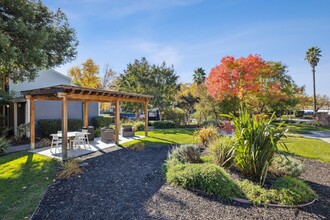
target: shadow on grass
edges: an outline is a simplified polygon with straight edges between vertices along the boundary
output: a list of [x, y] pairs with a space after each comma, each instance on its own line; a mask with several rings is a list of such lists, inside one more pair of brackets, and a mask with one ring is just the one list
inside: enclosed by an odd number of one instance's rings
[[0, 174], [0, 216], [4, 219], [22, 219], [31, 215], [42, 196], [49, 183], [52, 181], [58, 161], [30, 153], [17, 153], [4, 156], [5, 157], [0, 158], [0, 165], [1, 169]]

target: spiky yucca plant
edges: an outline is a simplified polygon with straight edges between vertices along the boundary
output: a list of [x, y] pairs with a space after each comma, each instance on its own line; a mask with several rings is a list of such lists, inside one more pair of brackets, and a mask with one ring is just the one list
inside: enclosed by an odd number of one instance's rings
[[266, 177], [268, 168], [273, 160], [276, 152], [278, 152], [278, 144], [283, 144], [287, 150], [286, 145], [280, 139], [285, 136], [286, 130], [282, 129], [283, 122], [276, 126], [273, 122], [275, 118], [275, 113], [269, 118], [271, 119], [258, 118], [254, 115], [250, 115], [246, 109], [239, 111], [239, 116], [237, 117], [231, 114], [226, 116], [232, 119], [235, 127], [235, 142], [234, 146], [235, 154], [235, 162], [236, 166], [244, 176], [254, 178], [259, 180], [260, 185], [264, 184]]

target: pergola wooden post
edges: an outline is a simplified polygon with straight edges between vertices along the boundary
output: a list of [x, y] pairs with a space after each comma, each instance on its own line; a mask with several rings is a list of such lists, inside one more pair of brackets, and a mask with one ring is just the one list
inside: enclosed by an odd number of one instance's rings
[[118, 146], [119, 142], [119, 132], [120, 116], [120, 102], [117, 98], [115, 105], [115, 138], [114, 136], [115, 140], [115, 144], [117, 144]]
[[84, 101], [84, 127], [88, 127], [88, 101]]
[[30, 134], [31, 150], [34, 150], [35, 148], [35, 102], [33, 98], [34, 97], [28, 96], [25, 97], [29, 100], [30, 104]]
[[149, 118], [148, 111], [148, 106], [149, 102], [148, 100], [144, 102], [144, 108], [145, 122], [145, 137], [149, 136], [148, 135], [148, 116]]
[[67, 136], [68, 126], [68, 102], [67, 97], [65, 94], [61, 94], [60, 96], [62, 99], [62, 160], [64, 160], [68, 159], [68, 151], [67, 146], [68, 140]]
[[115, 102], [115, 143], [119, 145], [119, 136], [120, 114], [120, 102], [137, 102], [144, 103], [145, 121], [145, 136], [148, 136], [148, 104], [152, 96], [132, 93], [122, 92], [107, 90], [103, 90], [80, 87], [69, 85], [59, 85], [55, 86], [24, 91], [20, 92], [30, 101], [30, 127], [31, 149], [35, 149], [35, 100], [47, 100], [62, 101], [62, 159], [64, 160], [68, 159], [67, 139], [68, 123], [68, 101], [77, 102], [84, 102], [84, 126], [88, 127], [88, 102]]

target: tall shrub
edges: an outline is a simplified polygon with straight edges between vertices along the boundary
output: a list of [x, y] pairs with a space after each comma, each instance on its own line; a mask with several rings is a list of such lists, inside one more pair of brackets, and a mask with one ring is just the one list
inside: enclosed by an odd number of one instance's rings
[[275, 152], [278, 152], [278, 144], [286, 145], [280, 139], [285, 136], [285, 130], [281, 128], [283, 123], [276, 126], [272, 123], [276, 117], [274, 113], [270, 119], [258, 118], [254, 115], [251, 116], [245, 108], [244, 110], [240, 110], [238, 117], [232, 115], [225, 115], [232, 119], [235, 127], [235, 143], [234, 147], [235, 151], [235, 162], [237, 167], [245, 177], [251, 177], [259, 179], [261, 185], [263, 185], [267, 174], [268, 168], [273, 160]]

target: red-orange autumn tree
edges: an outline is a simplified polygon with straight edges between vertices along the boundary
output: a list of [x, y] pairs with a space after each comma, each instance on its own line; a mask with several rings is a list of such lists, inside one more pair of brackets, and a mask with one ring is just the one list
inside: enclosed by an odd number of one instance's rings
[[279, 80], [283, 76], [287, 76], [285, 68], [282, 64], [273, 62], [266, 62], [258, 55], [250, 55], [247, 57], [241, 57], [237, 59], [231, 56], [226, 56], [221, 59], [221, 64], [211, 69], [210, 73], [206, 80], [207, 91], [211, 96], [220, 101], [235, 99], [240, 101], [244, 105], [253, 107], [259, 111], [263, 111], [266, 102], [275, 102], [281, 100], [286, 100], [289, 98], [287, 94], [286, 83]]

